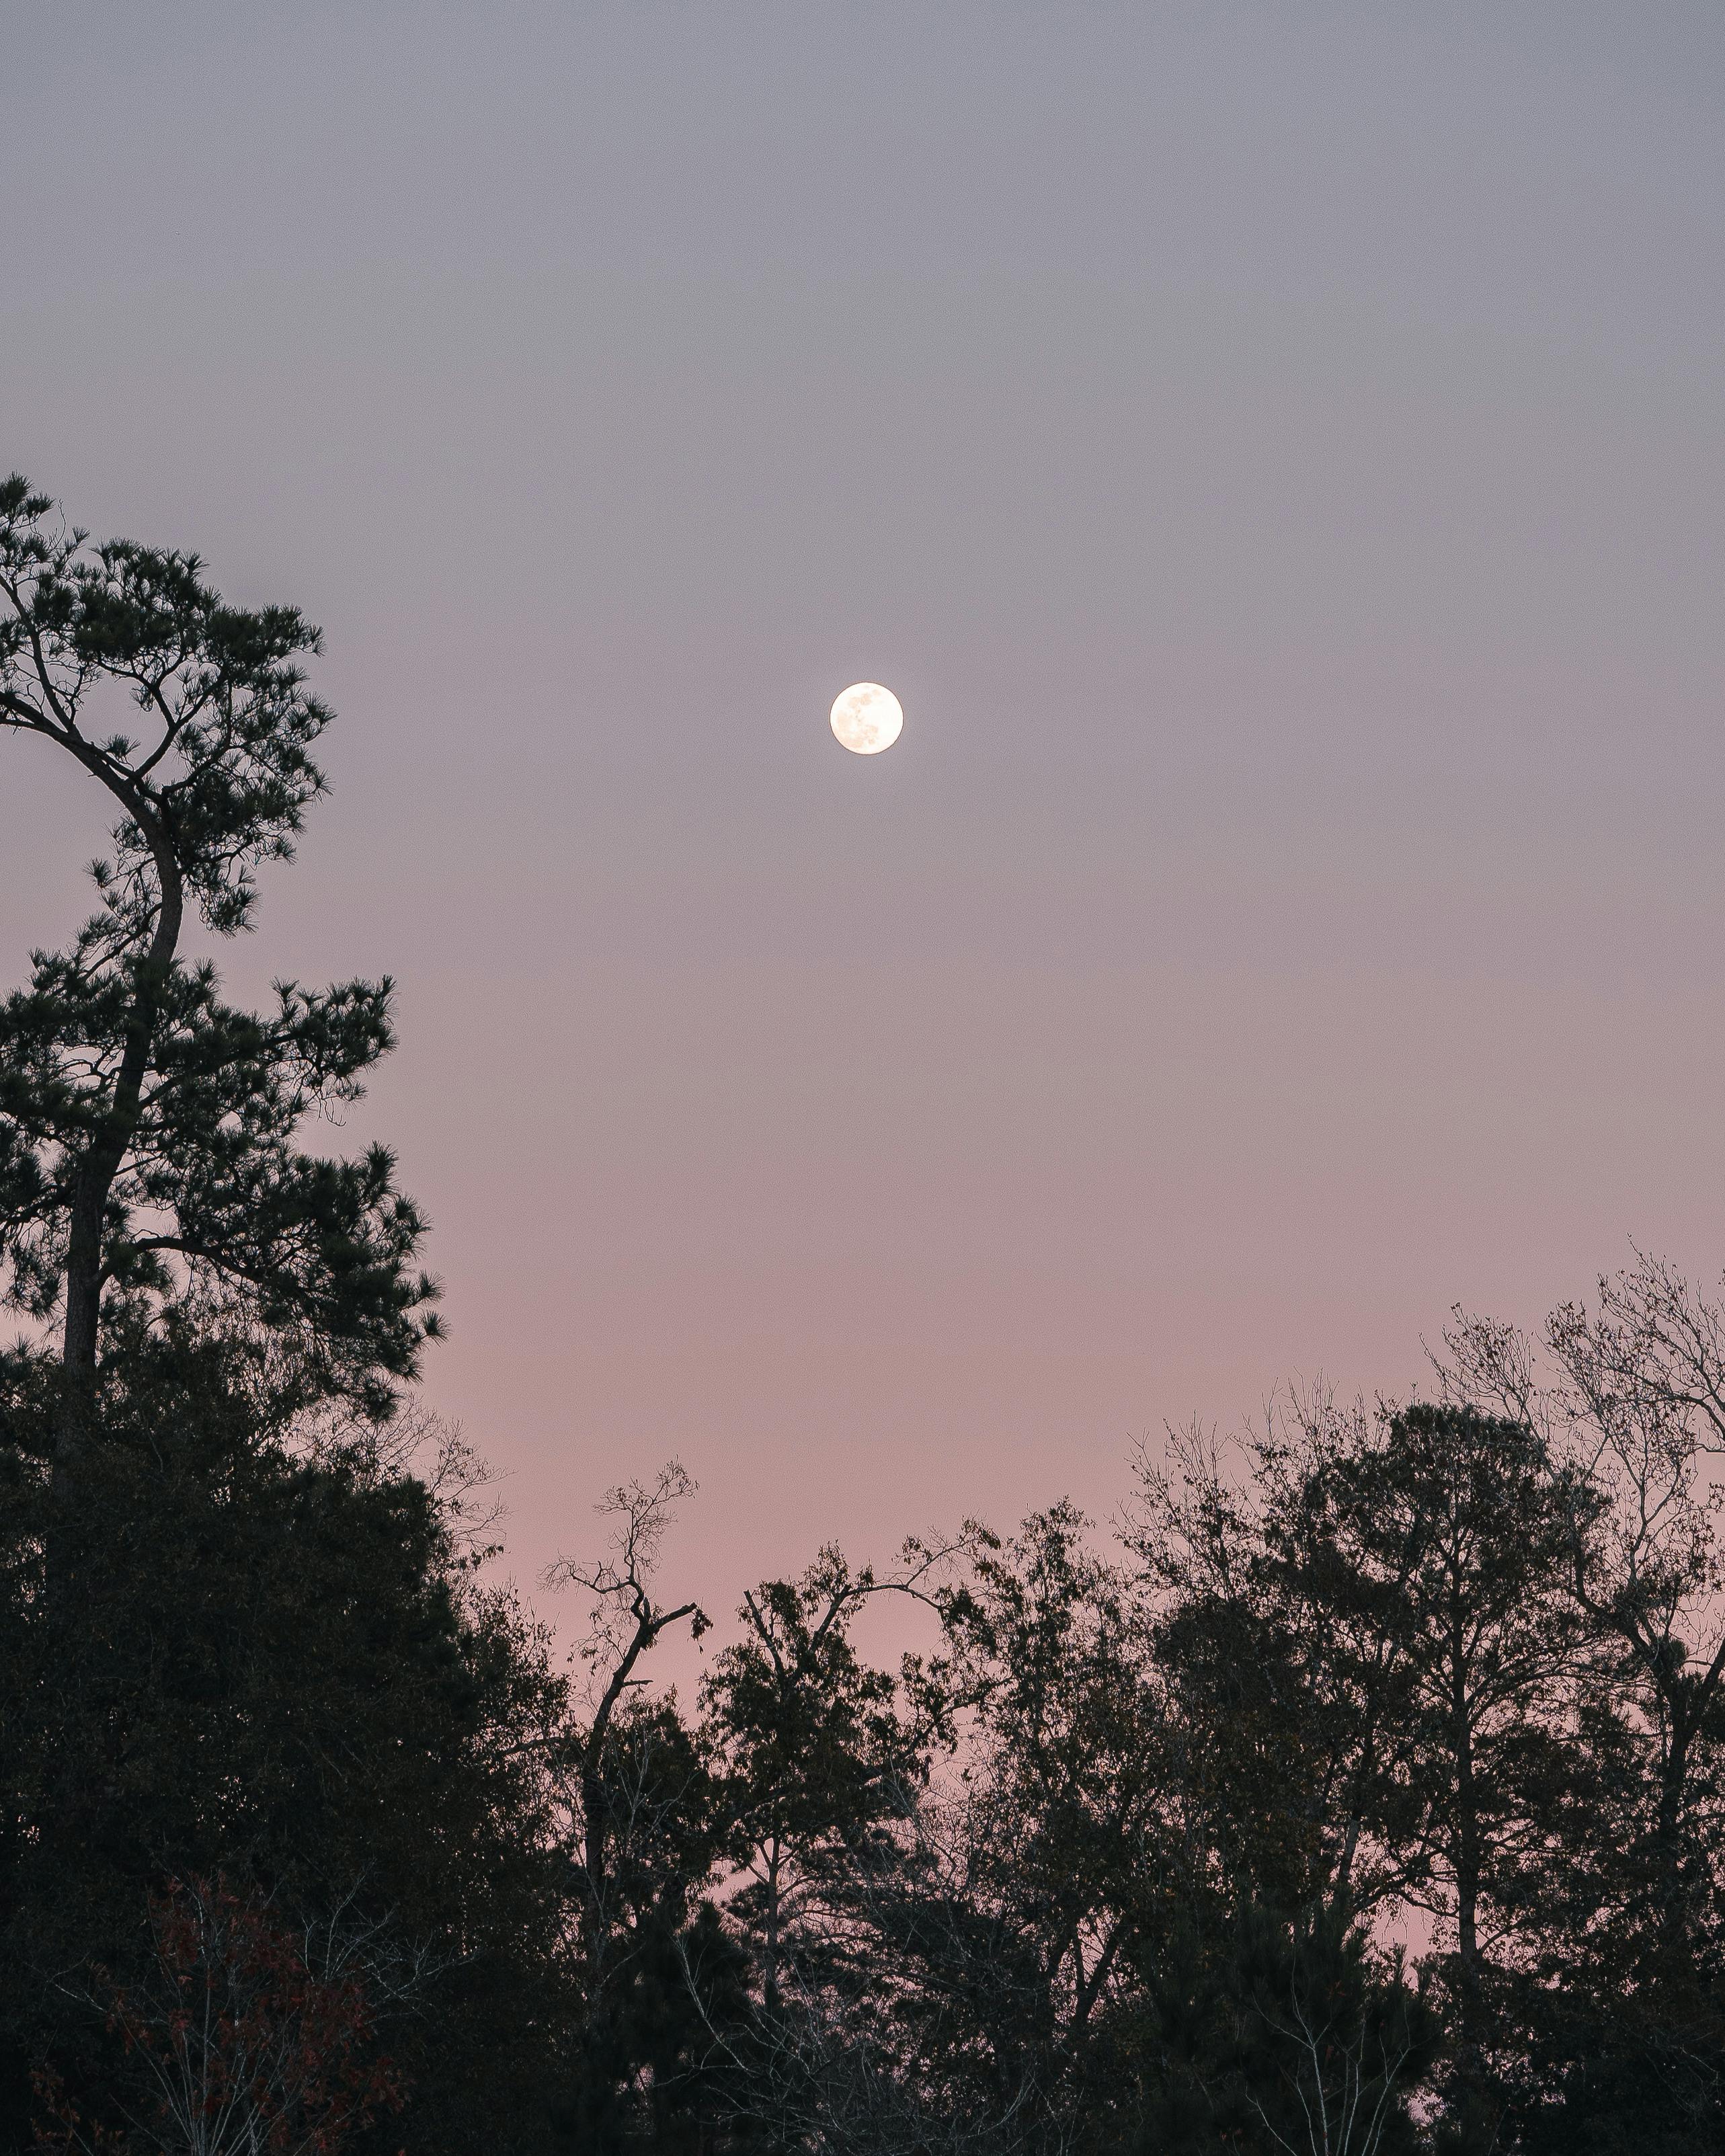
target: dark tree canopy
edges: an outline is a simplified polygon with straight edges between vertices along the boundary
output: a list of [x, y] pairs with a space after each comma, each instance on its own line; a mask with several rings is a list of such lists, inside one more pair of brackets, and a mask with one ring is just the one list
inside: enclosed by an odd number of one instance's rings
[[391, 1045], [391, 983], [354, 981], [321, 992], [281, 983], [273, 1009], [254, 1015], [223, 1003], [213, 964], [184, 952], [190, 920], [223, 937], [251, 925], [260, 864], [290, 859], [305, 810], [325, 785], [312, 752], [332, 714], [307, 688], [300, 661], [318, 648], [318, 632], [292, 608], [239, 608], [221, 599], [197, 556], [116, 541], [97, 546], [55, 520], [52, 502], [16, 475], [0, 487], [0, 729], [57, 747], [103, 787], [117, 812], [110, 855], [91, 866], [100, 906], [66, 950], [34, 954], [30, 983], [0, 1005], [0, 1296], [29, 1318], [57, 1323], [67, 1384], [58, 1436], [63, 1467], [86, 1436], [105, 1340], [166, 1314], [267, 1337], [278, 1374], [291, 1362], [297, 1398], [346, 1396], [374, 1414], [388, 1411], [394, 1381], [413, 1375], [435, 1288], [413, 1264], [424, 1226], [380, 1146], [349, 1162], [300, 1150], [305, 1119], [358, 1098], [363, 1074]]

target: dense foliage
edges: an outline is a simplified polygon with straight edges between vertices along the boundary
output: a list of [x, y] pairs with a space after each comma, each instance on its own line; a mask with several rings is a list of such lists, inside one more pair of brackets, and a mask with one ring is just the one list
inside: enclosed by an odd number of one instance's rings
[[[829, 2152], [830, 2156], [1153, 2156], [1153, 2152], [1704, 2152], [1725, 2144], [1725, 1612], [1714, 1530], [1725, 1424], [1725, 1317], [1651, 1260], [1554, 1315], [1538, 1339], [1458, 1315], [1422, 1400], [1380, 1409], [1290, 1401], [1258, 1435], [1227, 1445], [1192, 1431], [1147, 1453], [1111, 1537], [1058, 1502], [1003, 1538], [973, 1523], [875, 1571], [834, 1548], [746, 1594], [693, 1698], [650, 1681], [655, 1645], [708, 1617], [663, 1587], [666, 1532], [692, 1487], [677, 1467], [608, 1496], [605, 1545], [552, 1570], [592, 1618], [572, 1656], [491, 1575], [483, 1476], [454, 1436], [403, 1409], [434, 1290], [412, 1265], [422, 1227], [384, 1152], [328, 1161], [300, 1149], [306, 1115], [347, 1098], [389, 1040], [387, 983], [280, 994], [264, 1018], [224, 1004], [212, 964], [182, 948], [190, 911], [216, 937], [249, 918], [256, 864], [283, 855], [321, 781], [310, 752], [328, 718], [297, 670], [316, 635], [291, 610], [227, 608], [191, 557], [85, 543], [19, 480], [0, 494], [0, 727], [73, 755], [121, 809], [96, 920], [0, 1008], [0, 1284], [22, 1327], [0, 1373], [0, 2148], [178, 2152]], [[869, 1661], [859, 1620], [888, 1598], [923, 1644], [891, 1667]], [[143, 714], [143, 740], [91, 723], [115, 694]]]

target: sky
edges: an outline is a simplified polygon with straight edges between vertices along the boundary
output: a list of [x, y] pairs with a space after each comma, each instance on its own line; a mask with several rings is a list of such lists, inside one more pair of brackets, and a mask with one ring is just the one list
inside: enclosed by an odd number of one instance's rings
[[[1229, 1428], [1294, 1381], [1404, 1395], [1455, 1303], [1529, 1323], [1642, 1247], [1716, 1279], [1725, 1263], [1725, 9], [1697, 5], [869, 5], [1, 3], [0, 468], [21, 468], [95, 531], [197, 548], [236, 601], [297, 603], [324, 626], [331, 793], [224, 969], [235, 990], [388, 971], [399, 981], [400, 1048], [334, 1145], [386, 1137], [430, 1217], [452, 1339], [429, 1358], [424, 1394], [503, 1469], [518, 1572], [593, 1543], [599, 1491], [678, 1455], [698, 1479], [669, 1581], [721, 1608], [836, 1537], [860, 1560], [968, 1514], [1002, 1524], [1065, 1493], [1104, 1518], [1126, 1493], [1132, 1446], [1195, 1417]], [[0, 741], [0, 980], [81, 919], [102, 803], [41, 743]], [[901, 696], [903, 739], [871, 759], [837, 747], [827, 707], [858, 679]]]

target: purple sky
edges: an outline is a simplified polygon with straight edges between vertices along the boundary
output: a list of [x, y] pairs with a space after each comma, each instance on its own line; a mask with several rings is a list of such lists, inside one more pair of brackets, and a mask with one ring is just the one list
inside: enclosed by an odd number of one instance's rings
[[[716, 1606], [836, 1534], [860, 1557], [968, 1511], [1002, 1522], [1065, 1491], [1106, 1512], [1134, 1436], [1197, 1413], [1230, 1423], [1290, 1377], [1404, 1389], [1455, 1301], [1528, 1321], [1642, 1244], [1697, 1270], [1725, 1262], [1725, 9], [1696, 6], [772, 6], [100, 5], [0, 3], [0, 121], [7, 146], [0, 450], [97, 531], [199, 547], [234, 598], [296, 600], [326, 625], [334, 789], [228, 975], [397, 973], [403, 1045], [348, 1135], [388, 1135], [433, 1216], [453, 1332], [427, 1389], [510, 1473], [520, 1568], [591, 1537], [599, 1486], [679, 1453], [703, 1484], [676, 1565]], [[80, 918], [101, 803], [36, 743], [0, 742], [0, 978]], [[899, 693], [907, 727], [886, 757], [850, 758], [826, 731], [832, 696], [860, 677]]]

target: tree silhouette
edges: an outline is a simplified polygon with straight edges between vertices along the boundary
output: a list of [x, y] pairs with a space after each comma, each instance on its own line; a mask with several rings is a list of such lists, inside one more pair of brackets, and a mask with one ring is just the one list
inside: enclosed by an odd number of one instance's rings
[[119, 808], [110, 857], [91, 865], [101, 904], [67, 951], [34, 953], [30, 983], [0, 1005], [0, 1297], [33, 1320], [59, 1323], [63, 1383], [54, 1437], [57, 1482], [69, 1487], [95, 1424], [104, 1343], [146, 1326], [200, 1324], [268, 1337], [271, 1373], [296, 1402], [341, 1395], [382, 1415], [434, 1326], [434, 1284], [412, 1265], [424, 1227], [381, 1146], [350, 1162], [311, 1157], [295, 1143], [305, 1118], [357, 1099], [363, 1072], [392, 1045], [388, 979], [312, 991], [280, 982], [274, 1010], [254, 1015], [223, 1003], [213, 966], [182, 952], [190, 920], [224, 937], [251, 925], [261, 863], [288, 860], [305, 808], [325, 783], [311, 752], [333, 715], [306, 687], [300, 659], [318, 649], [319, 633], [290, 607], [230, 607], [206, 580], [198, 557], [116, 540], [99, 546], [54, 521], [52, 502], [16, 475], [0, 487], [0, 727], [46, 741], [74, 758]]

